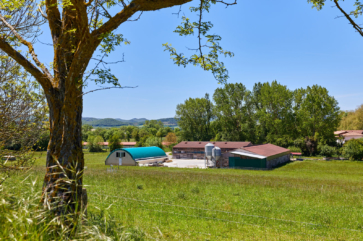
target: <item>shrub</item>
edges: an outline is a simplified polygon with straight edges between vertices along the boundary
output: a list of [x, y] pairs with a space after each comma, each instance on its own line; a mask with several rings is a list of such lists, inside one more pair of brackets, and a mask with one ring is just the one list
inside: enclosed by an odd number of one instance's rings
[[102, 144], [100, 143], [103, 143], [103, 138], [100, 136], [98, 136], [94, 138], [90, 136], [88, 139], [88, 144], [87, 142], [89, 152], [102, 152]]
[[343, 155], [350, 160], [357, 160], [361, 161], [363, 157], [363, 141], [358, 139], [352, 139], [345, 143], [343, 147]]
[[38, 140], [33, 147], [33, 150], [39, 151], [43, 151], [47, 150], [48, 145], [50, 138], [50, 133], [49, 131], [45, 131], [41, 133]]
[[167, 142], [171, 144], [173, 144], [177, 142], [177, 135], [176, 137], [175, 133], [169, 132], [166, 137], [165, 140]]
[[290, 146], [286, 149], [288, 149], [292, 152], [297, 152], [301, 153], [302, 152], [301, 148], [294, 146]]
[[152, 136], [148, 138], [145, 143], [145, 146], [156, 146], [162, 148], [163, 148], [162, 144], [159, 138]]
[[108, 145], [109, 143], [110, 152], [116, 149], [122, 148], [122, 146], [120, 142], [120, 139], [118, 135], [115, 134], [112, 136], [111, 137], [108, 142], [109, 142]]
[[319, 147], [320, 151], [320, 155], [328, 157], [330, 157], [335, 154], [336, 154], [336, 148], [332, 147], [328, 145], [322, 145], [320, 146]]

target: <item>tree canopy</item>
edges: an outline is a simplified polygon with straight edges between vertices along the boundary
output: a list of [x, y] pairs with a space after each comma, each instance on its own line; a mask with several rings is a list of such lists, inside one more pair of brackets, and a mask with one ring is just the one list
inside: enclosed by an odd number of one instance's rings
[[214, 102], [209, 100], [208, 95], [204, 98], [190, 98], [176, 108], [176, 118], [181, 129], [181, 140], [200, 141], [241, 141], [250, 141], [256, 144], [271, 143], [285, 147], [293, 146], [314, 153], [318, 150], [318, 146], [335, 143], [334, 132], [340, 123], [341, 113], [337, 102], [334, 97], [330, 96], [327, 89], [317, 85], [292, 91], [276, 81], [269, 83], [257, 83], [251, 92], [241, 83], [226, 83], [223, 88], [216, 88], [213, 97]]
[[342, 121], [341, 121], [338, 129], [341, 130], [363, 130], [363, 104], [353, 111], [347, 111], [342, 113]]
[[181, 128], [183, 133], [184, 140], [208, 140], [212, 137], [211, 126], [211, 122], [214, 117], [213, 106], [208, 94], [206, 94], [204, 98], [190, 98], [182, 104], [177, 105], [176, 111], [176, 115], [175, 119], [178, 119], [178, 124]]

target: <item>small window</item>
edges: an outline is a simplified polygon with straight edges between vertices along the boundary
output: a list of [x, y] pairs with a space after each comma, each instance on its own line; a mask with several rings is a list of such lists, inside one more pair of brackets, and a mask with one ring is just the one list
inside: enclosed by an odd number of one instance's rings
[[120, 157], [120, 152], [116, 152], [116, 157]]
[[121, 157], [125, 157], [125, 152], [121, 152]]

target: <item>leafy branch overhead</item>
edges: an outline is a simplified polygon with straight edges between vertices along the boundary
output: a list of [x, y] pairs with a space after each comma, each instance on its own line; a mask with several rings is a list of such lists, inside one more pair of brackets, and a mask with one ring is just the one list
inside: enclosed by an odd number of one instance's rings
[[115, 51], [115, 47], [120, 45], [123, 43], [126, 45], [130, 44], [130, 40], [124, 39], [122, 34], [115, 34], [111, 32], [100, 35], [101, 42], [99, 51], [103, 54], [101, 59], [92, 58], [92, 60], [98, 61], [94, 68], [90, 71], [88, 76], [84, 80], [84, 85], [86, 85], [86, 82], [92, 74], [98, 77], [93, 79], [96, 84], [111, 84], [115, 86], [121, 87], [119, 80], [113, 73], [112, 75], [111, 69], [106, 67], [105, 65], [112, 64], [116, 64], [124, 61], [123, 59], [119, 61], [111, 63], [103, 61], [104, 57], [108, 57], [111, 52]]
[[[223, 62], [218, 59], [221, 55], [225, 57], [234, 57], [234, 52], [224, 50], [220, 44], [221, 36], [214, 34], [208, 34], [213, 27], [213, 24], [209, 21], [202, 21], [204, 12], [209, 12], [212, 4], [221, 3], [225, 4], [227, 7], [230, 5], [236, 4], [236, 0], [234, 3], [226, 3], [222, 1], [204, 0], [200, 0], [199, 7], [190, 7], [190, 12], [198, 12], [198, 21], [191, 22], [189, 18], [183, 16], [181, 25], [178, 26], [174, 32], [179, 34], [181, 36], [188, 36], [197, 33], [198, 47], [194, 49], [190, 49], [198, 52], [198, 54], [194, 54], [187, 58], [183, 53], [179, 53], [171, 46], [173, 45], [166, 43], [162, 45], [166, 48], [163, 50], [169, 52], [175, 64], [184, 66], [185, 68], [188, 64], [192, 64], [195, 66], [201, 66], [204, 70], [211, 71], [219, 83], [225, 83], [229, 77], [228, 72]], [[206, 54], [202, 53], [206, 48], [209, 52]]]
[[[353, 5], [354, 9], [349, 12], [343, 9], [343, 7], [339, 4], [339, 0], [330, 0], [334, 2], [335, 6], [343, 15], [338, 17], [345, 17], [357, 32], [363, 37], [363, 29], [362, 24], [358, 24], [352, 17], [357, 18], [362, 15], [363, 11], [363, 3], [359, 0], [355, 0]], [[312, 3], [313, 4], [313, 8], [317, 8], [315, 9], [320, 10], [326, 5], [326, 0], [308, 0], [308, 3]], [[342, 2], [345, 0], [341, 1]]]

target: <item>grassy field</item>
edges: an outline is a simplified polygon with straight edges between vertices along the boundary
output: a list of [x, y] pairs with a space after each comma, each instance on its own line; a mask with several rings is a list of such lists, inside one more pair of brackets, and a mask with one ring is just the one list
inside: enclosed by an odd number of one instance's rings
[[[107, 172], [104, 161], [108, 153], [90, 154], [85, 154], [87, 168], [85, 172], [84, 182], [87, 187], [89, 203], [89, 219], [101, 215], [107, 218], [103, 232], [110, 232], [116, 227], [125, 227], [134, 228], [144, 233], [147, 240], [306, 240], [363, 240], [363, 163], [344, 161], [315, 161], [293, 162], [272, 171], [255, 171], [226, 169], [218, 170], [184, 169], [156, 167], [123, 167], [114, 172]], [[28, 180], [38, 180], [36, 188], [41, 188], [41, 181], [45, 172], [44, 163], [44, 153], [36, 153], [40, 157]], [[23, 178], [19, 176], [14, 182]]]

